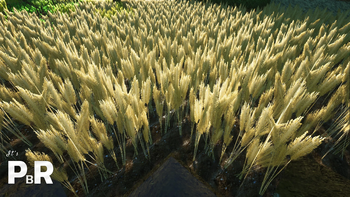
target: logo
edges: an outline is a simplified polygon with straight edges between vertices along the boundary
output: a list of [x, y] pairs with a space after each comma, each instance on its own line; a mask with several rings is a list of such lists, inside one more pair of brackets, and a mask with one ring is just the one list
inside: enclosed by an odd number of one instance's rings
[[[26, 175], [27, 173], [27, 165], [22, 161], [8, 161], [8, 184], [15, 184], [15, 179], [17, 178], [21, 178], [25, 176], [26, 176], [26, 184], [37, 184], [41, 184], [41, 178], [45, 179], [46, 184], [53, 184], [52, 180], [50, 176], [53, 172], [53, 166], [51, 162], [47, 161], [34, 161], [34, 177], [31, 175]], [[20, 171], [19, 172], [15, 172], [15, 168], [16, 166], [20, 167]], [[45, 166], [47, 170], [43, 172], [41, 171], [41, 167], [42, 167]]]

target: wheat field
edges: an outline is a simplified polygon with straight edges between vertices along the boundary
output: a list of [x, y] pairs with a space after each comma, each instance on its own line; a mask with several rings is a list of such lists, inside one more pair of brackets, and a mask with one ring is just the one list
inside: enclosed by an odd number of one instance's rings
[[[111, 175], [104, 162], [106, 155], [111, 156], [119, 169], [127, 164], [126, 143], [132, 143], [135, 155], [142, 154], [148, 159], [153, 142], [150, 130], [151, 117], [157, 117], [163, 135], [169, 132], [171, 127], [176, 127], [181, 137], [184, 118], [190, 121], [194, 147], [193, 158], [195, 162], [199, 143], [205, 143], [204, 150], [213, 160], [218, 160], [222, 168], [227, 168], [242, 154], [245, 159], [239, 178], [244, 179], [251, 172], [258, 168], [265, 168], [265, 178], [260, 184], [259, 194], [263, 195], [274, 178], [290, 163], [310, 153], [328, 138], [335, 138], [335, 153], [342, 153], [349, 144], [350, 114], [349, 110], [350, 66], [350, 20], [343, 15], [335, 16], [320, 11], [308, 16], [290, 8], [283, 13], [275, 12], [277, 5], [272, 4], [261, 10], [245, 13], [245, 9], [181, 1], [161, 1], [155, 2], [129, 2], [135, 12], [107, 13], [101, 10], [114, 8], [112, 3], [81, 3], [72, 14], [48, 14], [44, 22], [34, 15], [23, 12], [10, 13], [7, 19], [0, 12], [0, 116], [2, 145], [0, 150], [6, 154], [7, 133], [17, 136], [30, 146], [30, 142], [15, 129], [14, 124], [26, 125], [51, 152], [36, 152], [28, 148], [26, 154], [29, 163], [39, 160], [55, 161], [73, 170], [85, 194], [89, 194], [85, 166], [96, 165], [103, 181]], [[76, 193], [65, 170], [57, 165], [52, 176], [72, 192]], [[333, 125], [322, 134], [320, 129], [327, 123]], [[220, 154], [217, 158], [213, 151], [220, 142]], [[325, 20], [335, 21], [328, 25], [323, 24]]]

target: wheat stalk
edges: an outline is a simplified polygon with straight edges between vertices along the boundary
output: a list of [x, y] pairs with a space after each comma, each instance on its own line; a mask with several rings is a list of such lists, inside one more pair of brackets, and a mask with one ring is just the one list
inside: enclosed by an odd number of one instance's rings
[[100, 121], [95, 119], [92, 115], [90, 118], [90, 122], [92, 127], [92, 130], [95, 135], [100, 142], [101, 142], [103, 146], [105, 146], [108, 151], [109, 151], [117, 166], [118, 168], [117, 159], [114, 152], [114, 147], [113, 138], [108, 136], [106, 128], [103, 122]]
[[55, 168], [53, 173], [51, 175], [52, 178], [60, 182], [68, 189], [77, 196], [73, 187], [70, 183], [68, 179], [68, 176], [65, 170], [61, 168]]
[[63, 153], [66, 149], [66, 141], [62, 135], [50, 125], [51, 129], [46, 131], [39, 129], [41, 130], [35, 131], [35, 132], [40, 141], [47, 147], [51, 149], [51, 150], [55, 155], [58, 160], [62, 163], [64, 163], [63, 157]]

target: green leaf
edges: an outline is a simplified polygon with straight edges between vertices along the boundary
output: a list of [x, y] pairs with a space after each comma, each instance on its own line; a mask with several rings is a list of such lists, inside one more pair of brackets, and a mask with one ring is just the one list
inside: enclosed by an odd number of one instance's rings
[[36, 12], [37, 9], [33, 6], [32, 7], [31, 5], [30, 10], [31, 13]]

